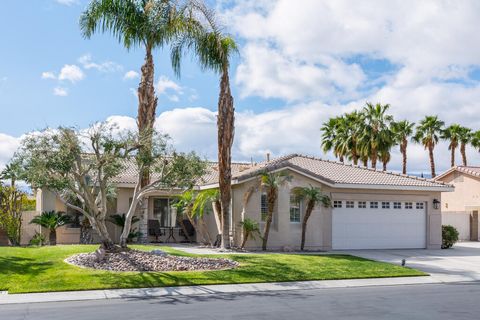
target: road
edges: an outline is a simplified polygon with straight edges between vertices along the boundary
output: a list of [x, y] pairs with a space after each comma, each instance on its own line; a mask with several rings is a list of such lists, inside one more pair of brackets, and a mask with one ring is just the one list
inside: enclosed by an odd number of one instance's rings
[[480, 282], [461, 283], [349, 288], [249, 293], [232, 295], [214, 295], [165, 297], [150, 299], [126, 299], [11, 305], [0, 305], [0, 319], [16, 320], [31, 319], [65, 320], [74, 319], [110, 320], [171, 319], [237, 319], [273, 319], [277, 320], [314, 319], [437, 319], [478, 319], [480, 314], [480, 304], [478, 300], [480, 293]]

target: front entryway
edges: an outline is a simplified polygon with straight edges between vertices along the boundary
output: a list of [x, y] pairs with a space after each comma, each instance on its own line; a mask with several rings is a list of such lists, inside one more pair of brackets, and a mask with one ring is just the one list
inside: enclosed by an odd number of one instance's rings
[[422, 202], [406, 201], [348, 201], [336, 200], [332, 212], [332, 248], [335, 250], [358, 249], [393, 249], [426, 248], [426, 203]]

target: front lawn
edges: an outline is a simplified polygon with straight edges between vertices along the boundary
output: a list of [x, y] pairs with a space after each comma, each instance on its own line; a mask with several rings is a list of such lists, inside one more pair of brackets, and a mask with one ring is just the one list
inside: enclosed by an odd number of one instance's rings
[[[75, 253], [90, 252], [96, 249], [98, 245], [65, 245], [52, 247], [24, 248], [0, 247], [0, 290], [7, 290], [11, 293], [42, 292], [55, 291], [152, 287], [215, 284], [269, 282], [365, 278], [411, 276], [421, 276], [426, 274], [416, 270], [408, 268], [347, 255], [306, 255], [284, 254], [230, 254], [225, 257], [238, 261], [241, 265], [234, 270], [191, 272], [113, 272], [79, 268], [68, 264], [62, 260]], [[173, 254], [191, 256], [185, 253], [166, 247], [161, 248]], [[150, 250], [158, 246], [133, 246], [137, 249]]]

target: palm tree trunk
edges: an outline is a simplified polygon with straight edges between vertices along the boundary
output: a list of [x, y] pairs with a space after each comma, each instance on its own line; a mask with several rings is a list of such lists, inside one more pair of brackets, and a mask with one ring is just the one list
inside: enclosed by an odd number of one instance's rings
[[451, 149], [451, 167], [454, 167], [455, 165], [455, 147], [452, 146]]
[[264, 229], [262, 241], [262, 250], [266, 252], [270, 228], [273, 217], [273, 213], [276, 200], [277, 196], [277, 190], [273, 188], [271, 188], [268, 192], [267, 198], [268, 200], [268, 215], [267, 215], [265, 224]]
[[363, 157], [362, 159], [363, 165], [365, 168], [368, 167], [368, 157]]
[[234, 113], [233, 98], [230, 90], [228, 70], [225, 66], [221, 77], [219, 98], [218, 105], [218, 117], [217, 121], [218, 137], [218, 150], [219, 184], [222, 224], [222, 235], [221, 248], [225, 249], [230, 247], [230, 227], [229, 220], [231, 196], [231, 152], [234, 136]]
[[342, 163], [344, 163], [344, 156], [342, 155], [339, 156], [339, 161]]
[[[140, 137], [142, 144], [138, 155], [143, 159], [147, 159], [151, 157], [152, 139], [157, 103], [157, 97], [155, 96], [154, 83], [154, 65], [151, 47], [147, 46], [144, 65], [141, 68], [142, 75], [138, 90], [138, 107], [137, 124]], [[146, 165], [141, 170], [140, 174], [142, 178], [141, 181], [141, 187], [148, 185], [150, 181], [150, 166]]]
[[372, 148], [371, 155], [371, 168], [376, 169], [377, 164], [377, 160], [378, 156], [377, 150], [376, 148]]
[[407, 143], [408, 143], [406, 139], [404, 139], [401, 146], [402, 160], [402, 172], [403, 174], [407, 174]]
[[354, 165], [358, 165], [358, 157], [357, 153], [356, 146], [353, 146], [351, 151], [351, 155], [353, 162]]
[[49, 232], [49, 245], [56, 245], [56, 230], [54, 229], [50, 229]]
[[434, 147], [430, 144], [428, 147], [430, 161], [431, 171], [431, 175], [433, 179], [436, 176], [435, 171], [434, 153], [433, 152]]
[[467, 166], [466, 148], [466, 144], [462, 142], [460, 147], [460, 151], [461, 153], [463, 166]]
[[382, 161], [383, 171], [387, 171], [387, 161]]
[[309, 217], [310, 217], [314, 207], [315, 202], [310, 200], [308, 203], [306, 211], [302, 224], [302, 233], [301, 244], [301, 248], [302, 252], [304, 250], [306, 234], [307, 224]]

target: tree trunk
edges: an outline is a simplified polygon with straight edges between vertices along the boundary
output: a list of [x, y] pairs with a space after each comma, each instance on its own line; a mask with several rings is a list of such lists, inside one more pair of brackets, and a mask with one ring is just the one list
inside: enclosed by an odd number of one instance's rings
[[363, 165], [365, 168], [368, 167], [368, 157], [363, 157], [362, 161], [363, 163]]
[[354, 165], [358, 165], [358, 158], [357, 151], [355, 146], [353, 146], [351, 151], [351, 155], [353, 162]]
[[302, 252], [304, 250], [306, 234], [307, 224], [309, 217], [310, 217], [314, 207], [315, 203], [314, 201], [310, 200], [307, 205], [306, 213], [305, 214], [302, 224], [302, 233], [301, 244], [301, 248]]
[[275, 188], [270, 188], [267, 195], [268, 207], [268, 214], [266, 218], [263, 235], [262, 242], [262, 250], [266, 252], [270, 228], [273, 217], [273, 213], [277, 196], [277, 189]]
[[[154, 65], [151, 46], [147, 45], [144, 65], [141, 68], [141, 80], [138, 89], [138, 109], [137, 122], [138, 130], [142, 144], [139, 151], [139, 157], [142, 159], [150, 159], [151, 155], [153, 128], [157, 104], [157, 97], [155, 96], [154, 81]], [[145, 165], [141, 170], [141, 187], [148, 185], [150, 181], [150, 165]]]
[[241, 247], [241, 249], [245, 249], [244, 248], [249, 236], [249, 232], [245, 232], [242, 242]]
[[343, 155], [339, 155], [339, 161], [342, 163], [344, 163], [344, 156]]
[[108, 252], [117, 252], [120, 248], [114, 244], [109, 235], [108, 231], [106, 227], [105, 220], [97, 219], [93, 218], [89, 220], [91, 225], [93, 229], [97, 232], [100, 238], [101, 248]]
[[371, 155], [371, 168], [376, 169], [377, 163], [378, 153], [377, 155], [377, 150], [376, 148], [372, 148]]
[[431, 175], [433, 179], [436, 176], [435, 171], [434, 153], [433, 152], [434, 147], [433, 147], [430, 143], [428, 147], [429, 155], [431, 170]]
[[222, 224], [222, 235], [221, 248], [224, 249], [230, 248], [230, 227], [229, 220], [231, 196], [231, 152], [234, 136], [234, 112], [233, 99], [230, 90], [228, 70], [225, 66], [221, 77], [219, 98], [218, 105], [218, 116], [217, 121], [218, 137], [218, 155], [219, 177], [219, 185], [220, 197]]
[[455, 149], [457, 149], [453, 146], [451, 146], [451, 167], [454, 167], [455, 165]]
[[387, 163], [388, 165], [387, 161], [382, 161], [383, 171], [387, 171]]
[[463, 142], [462, 142], [460, 147], [460, 151], [461, 153], [463, 166], [467, 166], [466, 148], [466, 144]]
[[56, 230], [54, 229], [50, 229], [49, 232], [49, 245], [56, 245]]
[[404, 139], [401, 146], [402, 160], [402, 172], [403, 174], [407, 174], [407, 145], [408, 143], [406, 139]]
[[[127, 247], [128, 237], [130, 233], [132, 221], [132, 219], [135, 213], [139, 200], [138, 201], [139, 186], [137, 185], [135, 189], [131, 204], [125, 218], [125, 222], [120, 238], [120, 245], [123, 249]], [[142, 179], [143, 181], [143, 176]]]

